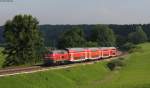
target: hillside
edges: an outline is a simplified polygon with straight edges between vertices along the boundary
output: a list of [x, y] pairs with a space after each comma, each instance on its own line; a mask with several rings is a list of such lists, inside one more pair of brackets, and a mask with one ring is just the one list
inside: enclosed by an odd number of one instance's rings
[[150, 72], [149, 67], [150, 69], [150, 63], [149, 65], [150, 59], [149, 60], [150, 54], [150, 47], [149, 49], [150, 44], [146, 43], [148, 44], [144, 44], [140, 45], [143, 48], [141, 52], [137, 52], [130, 55], [127, 59], [126, 65], [122, 70], [117, 73], [115, 73], [111, 76], [111, 80], [107, 80], [107, 82], [105, 82], [101, 85], [102, 87], [103, 88], [149, 88], [150, 86], [150, 75], [149, 77]]
[[56, 70], [52, 70], [44, 72], [41, 72], [29, 74], [25, 74], [7, 77], [1, 77], [0, 80], [0, 84], [2, 88], [48, 88], [149, 88], [150, 86], [150, 75], [149, 77], [150, 72], [149, 67], [150, 69], [150, 63], [149, 65], [150, 59], [149, 60], [150, 54], [150, 43], [145, 43], [147, 44], [143, 44], [139, 45], [142, 46], [142, 51], [140, 52], [133, 53], [126, 57], [126, 66], [121, 69], [122, 70], [116, 71], [110, 71], [106, 66], [106, 62], [104, 62], [96, 63], [92, 65], [88, 65], [80, 66], [64, 69]]

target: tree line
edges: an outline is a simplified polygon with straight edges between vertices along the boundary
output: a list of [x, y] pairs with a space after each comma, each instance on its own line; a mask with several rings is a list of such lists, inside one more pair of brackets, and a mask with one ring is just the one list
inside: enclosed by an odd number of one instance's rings
[[73, 47], [108, 47], [113, 46], [122, 48], [124, 45], [129, 44], [129, 43], [133, 45], [133, 44], [137, 44], [147, 42], [148, 40], [147, 34], [144, 32], [141, 26], [135, 26], [135, 27], [132, 32], [130, 32], [125, 36], [121, 37], [122, 35], [121, 36], [117, 34], [114, 33], [114, 32], [109, 26], [105, 25], [96, 25], [91, 32], [91, 35], [86, 38], [84, 34], [83, 29], [79, 28], [73, 28], [70, 30], [63, 33], [62, 34], [60, 37], [58, 44], [59, 49], [60, 48]]
[[75, 28], [73, 28], [63, 33], [62, 34], [59, 39], [58, 44], [58, 48], [62, 48], [75, 47], [99, 47], [97, 46], [102, 47], [111, 46], [115, 46], [116, 40], [116, 38], [112, 30], [108, 27], [104, 25], [98, 25], [93, 29], [93, 33], [92, 31], [90, 38], [89, 36], [89, 39], [86, 38], [84, 32], [82, 31], [84, 30], [79, 27]]

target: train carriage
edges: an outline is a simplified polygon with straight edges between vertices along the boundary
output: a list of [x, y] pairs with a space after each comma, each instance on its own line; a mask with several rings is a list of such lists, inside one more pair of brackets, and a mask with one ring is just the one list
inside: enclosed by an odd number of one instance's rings
[[110, 53], [111, 49], [108, 47], [101, 47], [100, 49], [102, 52], [102, 56], [100, 57], [104, 58], [107, 58], [111, 56]]
[[88, 48], [88, 59], [93, 60], [102, 58], [101, 57], [101, 50], [98, 48]]
[[117, 56], [117, 49], [114, 47], [110, 47], [110, 56], [112, 57]]
[[87, 59], [87, 49], [83, 48], [67, 48], [67, 50], [69, 54], [69, 61], [74, 62], [79, 61], [83, 61]]

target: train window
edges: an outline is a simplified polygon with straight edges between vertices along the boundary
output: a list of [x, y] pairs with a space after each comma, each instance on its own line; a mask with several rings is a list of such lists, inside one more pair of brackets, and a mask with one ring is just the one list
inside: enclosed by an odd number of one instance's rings
[[58, 53], [63, 54], [67, 53], [64, 51], [59, 51]]
[[98, 52], [98, 50], [94, 50], [91, 52]]
[[99, 55], [94, 55], [90, 57], [93, 57], [91, 58], [99, 57]]
[[74, 57], [74, 59], [80, 59], [80, 57]]
[[86, 57], [82, 56], [80, 57], [74, 57], [74, 59], [82, 59]]
[[108, 56], [110, 54], [103, 54], [103, 56]]
[[115, 55], [117, 53], [114, 52], [111, 54]]
[[64, 58], [64, 56], [61, 57]]
[[65, 54], [65, 52], [61, 51], [60, 54]]

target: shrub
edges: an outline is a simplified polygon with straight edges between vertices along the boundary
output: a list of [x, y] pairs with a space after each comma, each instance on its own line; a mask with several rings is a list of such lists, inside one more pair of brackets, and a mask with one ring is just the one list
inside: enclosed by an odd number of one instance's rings
[[121, 67], [125, 65], [124, 60], [124, 58], [120, 58], [113, 60], [108, 63], [107, 65], [110, 70], [114, 70]]
[[143, 51], [142, 48], [143, 47], [137, 46], [136, 47], [129, 50], [129, 53], [136, 52], [142, 52]]
[[129, 42], [125, 43], [121, 48], [121, 50], [126, 51], [130, 52], [128, 53], [138, 52], [142, 51], [142, 48], [141, 47]]
[[136, 47], [136, 45], [132, 43], [128, 42], [124, 44], [121, 48], [126, 51], [128, 51]]

